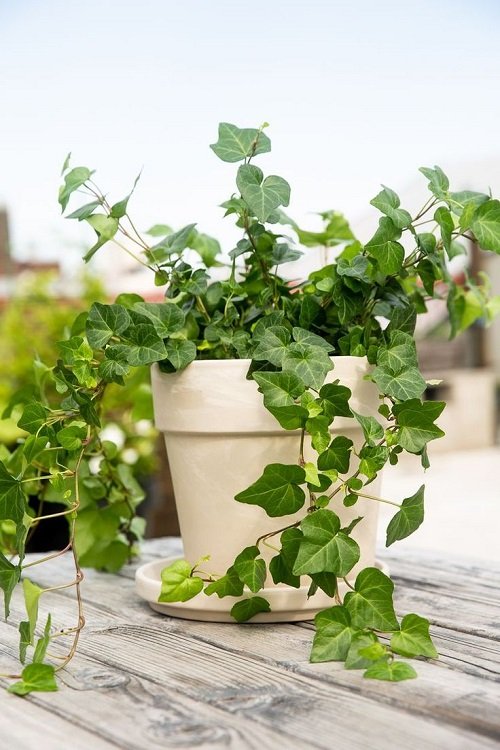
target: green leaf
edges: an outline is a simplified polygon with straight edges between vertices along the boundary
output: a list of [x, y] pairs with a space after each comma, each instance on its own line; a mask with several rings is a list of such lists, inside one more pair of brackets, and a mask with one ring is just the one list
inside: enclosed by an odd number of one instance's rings
[[44, 660], [50, 640], [51, 619], [51, 615], [48, 614], [44, 630], [44, 633], [42, 637], [38, 639], [36, 645], [33, 656], [33, 663], [40, 663]]
[[352, 626], [349, 613], [344, 606], [335, 606], [318, 613], [315, 618], [316, 631], [310, 657], [311, 662], [338, 661], [346, 659], [353, 636], [357, 633], [357, 629]]
[[274, 407], [267, 407], [270, 412], [277, 420], [283, 429], [292, 430], [302, 429], [306, 423], [308, 415], [307, 410], [297, 405], [290, 405], [292, 406]]
[[[155, 329], [152, 324], [139, 324], [128, 328], [123, 334], [123, 338], [126, 338], [129, 343], [116, 345], [113, 349], [116, 359], [120, 360], [122, 355], [130, 365], [135, 367], [150, 364], [161, 360], [167, 358], [167, 350], [164, 343], [158, 336]], [[169, 341], [169, 345], [173, 343]]]
[[400, 631], [394, 633], [391, 639], [391, 649], [402, 656], [409, 657], [416, 657], [421, 656], [429, 658], [438, 658], [438, 653], [429, 634], [429, 621], [425, 618], [419, 616], [415, 614], [408, 614], [402, 620], [400, 627]]
[[395, 374], [384, 367], [377, 366], [373, 371], [371, 376], [383, 394], [397, 399], [403, 401], [411, 399], [415, 399], [422, 395], [426, 388], [426, 382], [416, 367], [409, 367]]
[[159, 303], [137, 302], [133, 307], [134, 311], [146, 317], [152, 322], [159, 337], [163, 339], [182, 329], [185, 323], [185, 314], [177, 305], [169, 303]]
[[383, 468], [389, 457], [389, 451], [387, 447], [383, 446], [377, 446], [373, 447], [369, 446], [364, 446], [360, 453], [360, 459], [359, 469], [360, 473], [365, 475], [369, 480], [373, 479], [379, 471]]
[[337, 575], [327, 572], [311, 574], [311, 579], [314, 585], [321, 589], [323, 591], [330, 597], [334, 597], [338, 589]]
[[185, 339], [172, 339], [166, 342], [166, 356], [169, 361], [176, 370], [182, 370], [190, 363], [195, 360], [197, 351], [195, 343], [193, 341]]
[[66, 217], [68, 219], [76, 219], [79, 221], [86, 219], [91, 216], [94, 211], [102, 205], [100, 201], [93, 201], [84, 205], [77, 209]]
[[376, 259], [380, 272], [386, 275], [397, 274], [401, 269], [404, 258], [404, 249], [402, 245], [396, 241], [401, 237], [401, 229], [397, 227], [389, 217], [385, 216], [380, 218], [379, 223], [379, 227], [374, 235], [364, 247], [372, 257]]
[[345, 595], [344, 604], [350, 613], [353, 624], [360, 629], [369, 628], [384, 631], [394, 631], [400, 628], [394, 612], [392, 597], [394, 585], [390, 578], [375, 567], [367, 567], [358, 574], [355, 584], [355, 591], [350, 591]]
[[301, 343], [293, 343], [288, 346], [283, 357], [282, 366], [284, 372], [292, 372], [298, 376], [306, 386], [319, 390], [323, 384], [326, 375], [333, 367], [332, 362], [326, 351], [322, 347]]
[[21, 570], [20, 566], [12, 564], [4, 555], [0, 550], [0, 587], [4, 593], [4, 601], [5, 619], [8, 618], [10, 611], [10, 602], [13, 590], [19, 581], [21, 574]]
[[97, 251], [97, 250], [113, 238], [118, 230], [118, 219], [107, 216], [103, 214], [94, 214], [85, 219], [95, 231], [98, 237], [97, 241], [84, 256], [83, 259], [87, 263]]
[[442, 206], [435, 211], [434, 218], [439, 225], [441, 230], [441, 237], [445, 248], [448, 252], [450, 249], [452, 238], [452, 233], [454, 229], [454, 222], [450, 211]]
[[384, 430], [382, 426], [375, 417], [369, 416], [364, 416], [353, 412], [354, 416], [362, 428], [365, 440], [369, 446], [375, 446], [376, 442], [381, 440], [384, 436]]
[[252, 213], [262, 222], [266, 221], [279, 206], [288, 206], [290, 198], [290, 187], [286, 180], [276, 175], [270, 175], [264, 179], [262, 171], [257, 166], [245, 164], [239, 167], [236, 182], [242, 197], [249, 207]]
[[321, 471], [335, 469], [339, 474], [344, 474], [348, 472], [350, 463], [351, 451], [353, 444], [352, 440], [344, 436], [337, 436], [332, 441], [328, 449], [319, 455], [318, 462], [318, 467]]
[[29, 641], [30, 645], [33, 645], [33, 639], [38, 617], [38, 609], [39, 599], [43, 591], [40, 587], [33, 583], [29, 579], [25, 578], [23, 580], [23, 589], [26, 611], [28, 616], [29, 628]]
[[266, 565], [264, 560], [259, 558], [260, 552], [258, 546], [251, 546], [246, 548], [236, 557], [232, 567], [242, 582], [254, 593], [258, 592], [264, 585], [266, 574]]
[[165, 568], [161, 572], [161, 592], [157, 602], [184, 602], [192, 598], [202, 591], [203, 587], [203, 581], [200, 577], [192, 575], [192, 567], [186, 560], [178, 560]]
[[370, 679], [399, 682], [404, 680], [416, 678], [417, 674], [413, 667], [407, 663], [395, 661], [380, 660], [371, 666], [364, 672], [363, 677]]
[[281, 366], [291, 340], [290, 334], [287, 329], [281, 326], [272, 326], [266, 328], [253, 353], [252, 358], [258, 361], [268, 361], [276, 366]]
[[141, 176], [141, 171], [135, 179], [133, 186], [129, 194], [123, 199], [117, 202], [111, 206], [110, 213], [111, 217], [119, 219], [124, 217], [127, 212], [127, 208], [129, 200], [132, 195]]
[[64, 212], [67, 206], [71, 194], [84, 184], [94, 173], [85, 167], [74, 167], [64, 178], [64, 185], [60, 187], [58, 200], [61, 207], [62, 212]]
[[51, 692], [59, 690], [55, 678], [55, 670], [53, 666], [46, 664], [34, 663], [23, 668], [21, 681], [15, 683], [8, 688], [8, 692], [21, 696], [27, 695], [32, 692]]
[[30, 435], [26, 440], [23, 447], [23, 452], [26, 459], [28, 463], [32, 463], [35, 458], [40, 455], [46, 447], [48, 443], [47, 437], [43, 436], [38, 438], [36, 435]]
[[23, 519], [27, 505], [25, 493], [23, 491], [21, 483], [8, 472], [4, 464], [0, 460], [0, 521], [10, 519], [19, 524]]
[[118, 304], [107, 305], [96, 302], [91, 306], [86, 323], [86, 333], [89, 344], [95, 349], [100, 349], [104, 347], [113, 336], [117, 336], [125, 330], [130, 325], [131, 321], [130, 316], [126, 308]]
[[407, 537], [413, 533], [422, 523], [424, 519], [424, 495], [425, 485], [422, 485], [416, 493], [410, 497], [404, 499], [399, 510], [391, 520], [387, 528], [386, 543], [387, 547], [397, 541]]
[[402, 229], [410, 226], [412, 220], [410, 214], [406, 211], [399, 208], [400, 204], [400, 200], [397, 194], [389, 188], [383, 186], [383, 190], [374, 198], [369, 203], [378, 209], [384, 214], [389, 217], [397, 228]]
[[440, 415], [445, 406], [444, 402], [422, 402], [418, 399], [410, 399], [404, 403], [395, 405], [392, 410], [399, 426], [398, 439], [399, 445], [409, 452], [414, 454], [418, 453], [426, 446], [429, 441], [442, 437], [445, 433], [433, 423]]
[[270, 517], [276, 517], [295, 513], [303, 506], [305, 499], [305, 494], [299, 485], [305, 483], [305, 471], [297, 465], [276, 464], [267, 465], [261, 477], [249, 487], [235, 496], [235, 501], [257, 505], [263, 508]]
[[477, 208], [473, 221], [471, 223], [471, 229], [482, 249], [500, 253], [500, 201], [496, 200], [489, 200]]
[[82, 442], [87, 436], [87, 429], [86, 424], [82, 422], [78, 422], [61, 429], [57, 434], [57, 439], [60, 445], [69, 451], [77, 450], [82, 446]]
[[216, 259], [221, 252], [221, 247], [219, 242], [214, 238], [206, 234], [196, 232], [190, 241], [190, 246], [198, 253], [206, 267], [209, 268], [217, 264]]
[[345, 577], [359, 559], [360, 551], [358, 544], [352, 539], [340, 530], [340, 520], [334, 512], [326, 509], [320, 509], [308, 515], [301, 523], [301, 529], [303, 536], [293, 571], [297, 575], [330, 572], [340, 577]]
[[267, 408], [274, 407], [281, 407], [294, 405], [294, 400], [304, 393], [305, 387], [299, 377], [292, 373], [274, 372], [254, 372], [252, 376], [259, 386], [259, 391], [264, 395], [264, 404]]
[[45, 423], [47, 418], [47, 411], [40, 403], [35, 402], [26, 404], [21, 417], [17, 423], [18, 427], [32, 434], [36, 434]]
[[357, 631], [353, 636], [351, 642], [345, 661], [345, 669], [365, 669], [374, 663], [372, 660], [360, 655], [360, 650], [377, 644], [378, 640], [376, 635], [372, 631], [363, 631]]
[[269, 565], [269, 571], [275, 584], [284, 583], [295, 588], [300, 588], [300, 577], [293, 574], [293, 569], [303, 535], [301, 531], [297, 528], [285, 529], [280, 538], [281, 544], [281, 549], [279, 554], [272, 558]]
[[332, 344], [328, 342], [321, 336], [299, 327], [294, 327], [292, 330], [294, 341], [298, 343], [309, 344], [313, 346], [318, 346], [325, 350], [328, 353], [332, 352], [334, 348]]
[[234, 605], [231, 610], [231, 616], [239, 623], [247, 621], [259, 613], [264, 612], [270, 612], [271, 610], [269, 602], [264, 597], [255, 596], [245, 599], [244, 599]]
[[429, 179], [429, 189], [437, 199], [441, 200], [446, 200], [448, 196], [449, 181], [447, 177], [439, 166], [435, 165], [433, 169], [424, 167], [420, 168], [419, 171]]
[[217, 580], [210, 583], [205, 587], [204, 592], [207, 595], [215, 594], [220, 598], [227, 596], [237, 597], [243, 594], [244, 585], [233, 566], [227, 570], [226, 574]]
[[211, 144], [210, 147], [219, 158], [224, 161], [233, 163], [258, 154], [269, 152], [271, 149], [271, 143], [269, 138], [260, 130], [252, 128], [241, 129], [230, 123], [223, 122], [219, 124], [218, 133], [218, 140], [215, 144]]
[[22, 664], [24, 664], [26, 660], [27, 650], [31, 644], [31, 640], [30, 625], [29, 621], [21, 621], [18, 628], [20, 636], [19, 643], [19, 659]]
[[378, 365], [394, 374], [398, 374], [405, 369], [418, 367], [418, 362], [415, 344], [413, 337], [402, 331], [393, 331], [390, 335], [389, 343], [379, 349], [377, 360]]
[[342, 257], [337, 260], [337, 273], [341, 276], [347, 276], [370, 284], [370, 277], [369, 273], [370, 265], [368, 258], [362, 255], [357, 255], [350, 260]]
[[328, 418], [332, 419], [337, 416], [348, 417], [353, 416], [348, 403], [352, 395], [350, 389], [345, 386], [334, 384], [326, 384], [320, 389], [318, 401], [322, 408], [323, 412]]

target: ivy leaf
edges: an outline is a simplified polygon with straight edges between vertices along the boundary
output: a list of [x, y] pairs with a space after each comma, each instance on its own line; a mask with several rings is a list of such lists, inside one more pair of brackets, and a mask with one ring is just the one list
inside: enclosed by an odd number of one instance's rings
[[[130, 327], [122, 335], [129, 342], [125, 345], [115, 345], [114, 350], [118, 359], [118, 355], [122, 353], [128, 363], [134, 367], [151, 364], [167, 357], [167, 350], [163, 341], [159, 338], [153, 325], [140, 323]], [[171, 344], [174, 342], [167, 342]]]
[[21, 696], [27, 695], [32, 692], [50, 692], [59, 690], [55, 678], [55, 670], [52, 665], [35, 663], [25, 666], [21, 674], [22, 679], [9, 687], [8, 692]]
[[435, 165], [433, 169], [431, 168], [422, 167], [418, 170], [429, 179], [429, 184], [428, 186], [433, 195], [440, 200], [446, 200], [448, 195], [449, 181], [447, 177], [439, 166]]
[[334, 348], [333, 345], [326, 341], [323, 337], [313, 333], [312, 332], [299, 327], [294, 327], [292, 330], [293, 337], [295, 342], [300, 343], [309, 344], [313, 346], [318, 346], [324, 349], [328, 353], [332, 352]]
[[359, 472], [365, 475], [369, 480], [373, 479], [386, 463], [389, 457], [389, 451], [387, 447], [383, 446], [364, 446], [360, 453], [360, 457]]
[[355, 591], [350, 591], [345, 595], [344, 604], [349, 612], [354, 626], [361, 628], [370, 628], [383, 631], [395, 631], [400, 628], [394, 612], [392, 597], [394, 586], [392, 580], [378, 569], [373, 567], [367, 567], [358, 574], [355, 584]]
[[50, 640], [51, 619], [51, 615], [48, 614], [44, 630], [44, 633], [42, 637], [38, 639], [36, 645], [33, 656], [33, 663], [40, 663], [44, 660]]
[[354, 416], [362, 428], [365, 440], [368, 445], [373, 447], [376, 443], [384, 437], [384, 430], [382, 426], [375, 417], [369, 416], [364, 416], [353, 412]]
[[20, 566], [12, 564], [4, 555], [0, 550], [0, 587], [4, 593], [4, 601], [5, 619], [9, 618], [10, 610], [10, 602], [13, 590], [19, 581], [21, 574], [21, 570]]
[[295, 588], [300, 588], [300, 577], [293, 574], [293, 567], [295, 563], [302, 538], [303, 538], [302, 532], [297, 528], [286, 529], [280, 536], [281, 545], [281, 549], [279, 554], [272, 558], [269, 565], [269, 570], [275, 584], [284, 583]]
[[169, 361], [176, 370], [182, 370], [196, 358], [196, 354], [197, 352], [195, 343], [193, 341], [185, 339], [171, 339], [165, 344], [166, 356]]
[[342, 606], [335, 606], [318, 613], [315, 618], [316, 633], [314, 637], [310, 660], [314, 663], [335, 660], [344, 660], [348, 653], [353, 636], [357, 633], [357, 629], [351, 625], [351, 618], [346, 608]]
[[23, 589], [26, 611], [28, 616], [29, 628], [29, 641], [30, 645], [33, 645], [34, 632], [35, 630], [38, 617], [38, 609], [39, 599], [43, 591], [40, 587], [33, 583], [29, 579], [25, 578], [23, 580]]
[[19, 643], [19, 659], [22, 664], [24, 664], [26, 660], [27, 650], [31, 644], [31, 640], [30, 625], [29, 621], [21, 621], [18, 628], [20, 636]]
[[401, 235], [401, 229], [395, 226], [394, 222], [389, 217], [385, 216], [380, 218], [379, 222], [379, 226], [374, 236], [366, 243], [365, 248], [368, 252], [377, 262], [380, 272], [385, 275], [397, 274], [401, 269], [404, 258], [404, 247], [397, 241]]
[[118, 219], [107, 216], [104, 214], [94, 214], [86, 218], [86, 220], [95, 231], [98, 237], [97, 241], [83, 257], [84, 262], [88, 262], [97, 251], [101, 247], [114, 237], [118, 229]]
[[500, 253], [500, 201], [496, 200], [488, 200], [477, 208], [471, 225], [471, 229], [482, 249]]
[[123, 199], [117, 202], [111, 206], [110, 212], [110, 216], [118, 219], [122, 218], [126, 215], [128, 203], [134, 191], [141, 176], [142, 169], [135, 179], [133, 186], [129, 194]]
[[397, 399], [403, 401], [420, 397], [426, 388], [426, 382], [416, 367], [409, 367], [395, 374], [383, 367], [377, 366], [373, 371], [371, 376], [383, 394]]
[[337, 436], [332, 441], [330, 445], [318, 458], [318, 467], [321, 471], [334, 469], [340, 474], [344, 474], [348, 472], [349, 468], [351, 452], [353, 445], [353, 441], [344, 436]]
[[299, 377], [292, 373], [274, 372], [253, 372], [253, 378], [257, 383], [260, 391], [264, 397], [264, 404], [267, 408], [272, 407], [279, 407], [290, 406], [294, 404], [295, 399], [304, 393], [305, 387]]
[[407, 368], [411, 368], [418, 367], [418, 362], [414, 338], [404, 331], [393, 331], [390, 335], [389, 343], [385, 346], [380, 348], [377, 357], [377, 364], [385, 369], [387, 369], [396, 374]]
[[447, 252], [450, 250], [452, 239], [452, 233], [454, 229], [454, 223], [453, 218], [449, 210], [442, 206], [435, 211], [434, 216], [435, 221], [439, 224], [441, 232], [441, 236], [443, 244]]
[[340, 577], [345, 577], [359, 559], [360, 551], [358, 544], [352, 539], [340, 530], [340, 520], [334, 512], [326, 509], [320, 509], [310, 514], [302, 521], [300, 526], [303, 536], [293, 571], [297, 575], [330, 572]]
[[21, 483], [8, 472], [4, 464], [0, 460], [0, 521], [9, 519], [14, 521], [16, 524], [20, 524], [23, 519], [25, 511], [27, 506], [26, 499]]
[[68, 219], [75, 219], [81, 221], [88, 218], [97, 208], [101, 207], [101, 201], [93, 201], [84, 205], [77, 209], [66, 217]]
[[192, 598], [202, 591], [203, 587], [203, 581], [200, 577], [192, 575], [192, 567], [186, 560], [178, 560], [165, 568], [161, 572], [161, 592], [157, 602], [185, 602]]
[[375, 645], [378, 641], [377, 636], [371, 631], [363, 630], [365, 631], [357, 631], [353, 636], [351, 642], [345, 661], [345, 669], [365, 669], [374, 663], [372, 660], [360, 655], [360, 650]]
[[321, 406], [324, 414], [331, 419], [337, 416], [348, 417], [353, 416], [348, 403], [352, 395], [350, 389], [345, 386], [336, 384], [327, 384], [322, 386], [319, 392], [319, 397], [318, 402]]
[[278, 421], [283, 429], [290, 430], [302, 429], [306, 422], [308, 415], [307, 410], [297, 405], [290, 405], [292, 406], [274, 407], [267, 407], [270, 412]]
[[265, 360], [276, 366], [281, 366], [286, 352], [291, 339], [290, 334], [287, 329], [281, 326], [273, 326], [266, 328], [254, 351], [252, 358], [259, 361]]
[[386, 543], [387, 547], [397, 541], [405, 538], [412, 534], [422, 523], [424, 519], [424, 495], [425, 485], [422, 485], [416, 493], [410, 497], [404, 499], [399, 510], [391, 520], [387, 528]]
[[400, 204], [399, 196], [395, 192], [388, 188], [383, 186], [382, 191], [374, 198], [369, 203], [378, 209], [384, 214], [389, 217], [397, 228], [402, 229], [411, 225], [411, 215], [406, 211], [399, 208]]
[[195, 250], [201, 258], [205, 266], [208, 268], [218, 265], [216, 258], [221, 252], [221, 247], [219, 242], [215, 238], [203, 233], [197, 232], [193, 234], [190, 240], [190, 247]]
[[32, 434], [36, 434], [45, 423], [47, 418], [47, 411], [40, 403], [35, 402], [31, 403], [28, 403], [24, 408], [22, 415], [17, 424], [22, 429]]
[[310, 434], [312, 446], [318, 453], [322, 453], [329, 447], [331, 436], [329, 429], [331, 418], [321, 415], [316, 417], [308, 419], [306, 422], [306, 431]]
[[399, 426], [398, 437], [398, 443], [406, 450], [411, 453], [417, 454], [426, 446], [429, 441], [442, 437], [445, 433], [433, 423], [440, 415], [445, 406], [444, 402], [422, 402], [418, 399], [411, 399], [403, 403], [393, 406], [393, 412]]
[[329, 596], [333, 598], [338, 588], [337, 577], [335, 574], [327, 572], [311, 574], [311, 579], [314, 585], [321, 589], [325, 593]]
[[260, 552], [258, 546], [251, 546], [244, 549], [236, 558], [232, 567], [242, 582], [247, 585], [250, 590], [254, 593], [258, 592], [264, 585], [266, 574], [266, 565], [264, 560], [259, 558]]
[[190, 245], [196, 223], [191, 223], [174, 232], [169, 234], [153, 247], [149, 254], [153, 261], [160, 262], [174, 254], [179, 254]]
[[261, 477], [249, 487], [235, 496], [235, 501], [257, 505], [263, 508], [270, 517], [276, 517], [295, 513], [303, 506], [305, 499], [305, 494], [299, 485], [305, 483], [305, 471], [297, 465], [276, 464], [267, 465]]
[[64, 212], [67, 206], [71, 194], [84, 184], [89, 179], [94, 172], [85, 167], [75, 167], [64, 176], [64, 185], [60, 187], [58, 200], [61, 207], [62, 212]]
[[284, 372], [292, 372], [298, 376], [304, 384], [317, 390], [320, 389], [327, 374], [333, 367], [331, 360], [326, 351], [320, 347], [302, 343], [292, 343], [285, 352], [282, 362], [282, 367]]
[[402, 619], [400, 630], [392, 635], [391, 642], [391, 649], [402, 656], [409, 657], [414, 657], [421, 656], [429, 658], [438, 658], [438, 653], [429, 634], [429, 621], [425, 618], [419, 616], [415, 614], [408, 614]]
[[183, 328], [185, 321], [185, 316], [182, 310], [176, 304], [160, 303], [136, 302], [133, 307], [134, 311], [146, 317], [152, 322], [159, 337], [163, 339], [178, 331]]
[[244, 585], [233, 566], [227, 570], [226, 574], [217, 580], [210, 583], [205, 587], [204, 592], [207, 595], [215, 594], [220, 598], [227, 596], [237, 597], [243, 594]]
[[240, 601], [233, 605], [230, 614], [239, 623], [244, 622], [249, 620], [257, 614], [263, 612], [270, 612], [271, 608], [269, 602], [264, 597], [254, 596]]
[[57, 434], [57, 439], [60, 445], [67, 450], [70, 451], [78, 450], [82, 446], [82, 442], [87, 436], [87, 425], [83, 422], [78, 422], [70, 425], [70, 426], [62, 428]]
[[417, 674], [412, 666], [404, 662], [393, 661], [391, 662], [384, 659], [377, 662], [371, 666], [364, 672], [363, 677], [373, 679], [396, 682], [416, 678]]
[[40, 453], [42, 453], [47, 446], [48, 442], [47, 437], [43, 436], [38, 438], [36, 435], [30, 435], [26, 440], [23, 446], [23, 452], [26, 459], [30, 464]]
[[86, 327], [86, 333], [89, 344], [95, 349], [100, 349], [104, 347], [112, 337], [121, 334], [130, 324], [131, 320], [126, 308], [118, 304], [107, 305], [96, 302], [91, 307], [87, 318]]
[[254, 215], [262, 222], [266, 221], [273, 212], [280, 206], [288, 206], [290, 198], [290, 185], [281, 177], [272, 174], [264, 179], [262, 171], [257, 166], [245, 164], [239, 167], [236, 180], [237, 185], [242, 197]]
[[271, 143], [269, 138], [262, 131], [251, 128], [241, 129], [231, 123], [221, 122], [218, 128], [218, 140], [215, 144], [211, 144], [210, 147], [221, 160], [232, 163], [240, 161], [248, 157], [271, 151]]

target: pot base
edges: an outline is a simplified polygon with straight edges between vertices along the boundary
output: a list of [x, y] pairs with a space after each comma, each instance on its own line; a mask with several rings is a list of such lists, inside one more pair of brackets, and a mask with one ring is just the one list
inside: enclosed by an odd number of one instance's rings
[[[253, 596], [251, 592], [245, 591], [241, 597], [225, 597], [220, 599], [215, 595], [207, 596], [202, 592], [187, 602], [177, 602], [161, 603], [157, 601], [161, 590], [160, 576], [162, 569], [182, 558], [178, 557], [170, 557], [152, 561], [139, 567], [136, 572], [136, 590], [139, 596], [148, 602], [152, 609], [164, 615], [185, 619], [210, 622], [223, 622], [236, 624], [230, 613], [232, 606], [241, 599]], [[264, 623], [293, 622], [313, 619], [318, 612], [333, 605], [333, 599], [320, 590], [307, 599], [308, 585], [297, 589], [280, 585], [263, 589], [256, 594], [270, 601], [271, 612], [260, 613], [252, 618], [251, 623]], [[348, 590], [346, 584], [340, 580], [339, 592], [342, 597]], [[387, 566], [376, 560], [375, 566], [387, 574], [388, 570]]]

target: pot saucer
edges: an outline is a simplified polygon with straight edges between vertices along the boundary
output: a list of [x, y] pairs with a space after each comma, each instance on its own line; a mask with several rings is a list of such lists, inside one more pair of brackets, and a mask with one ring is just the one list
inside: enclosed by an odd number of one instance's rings
[[[215, 595], [208, 596], [201, 592], [187, 602], [175, 602], [163, 603], [157, 602], [161, 587], [160, 578], [161, 570], [181, 558], [176, 556], [154, 560], [141, 566], [136, 571], [136, 590], [139, 596], [147, 602], [153, 610], [168, 616], [199, 621], [236, 623], [229, 613], [235, 602], [255, 595], [246, 590], [241, 597], [225, 597], [220, 599]], [[334, 604], [333, 599], [320, 590], [307, 599], [308, 585], [296, 589], [280, 585], [262, 589], [257, 595], [267, 599], [271, 607], [271, 612], [260, 613], [252, 618], [251, 623], [293, 622], [313, 619], [318, 612]], [[339, 592], [342, 597], [349, 589], [344, 582], [339, 581]], [[388, 567], [377, 560], [374, 565], [387, 574]]]

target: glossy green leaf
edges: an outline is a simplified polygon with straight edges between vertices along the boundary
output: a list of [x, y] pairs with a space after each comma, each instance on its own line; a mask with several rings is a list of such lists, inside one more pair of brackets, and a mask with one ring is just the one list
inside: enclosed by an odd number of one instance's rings
[[0, 521], [10, 519], [17, 523], [22, 521], [27, 506], [25, 494], [19, 481], [8, 472], [4, 464], [0, 460]]
[[226, 162], [237, 162], [249, 157], [271, 151], [271, 141], [262, 131], [252, 128], [241, 129], [230, 123], [223, 122], [219, 124], [218, 133], [218, 141], [210, 147], [219, 158]]
[[369, 446], [373, 446], [384, 437], [384, 430], [382, 426], [375, 417], [369, 416], [364, 416], [353, 411], [354, 416], [362, 428], [365, 440]]
[[330, 572], [340, 577], [345, 577], [359, 559], [360, 553], [358, 544], [352, 539], [340, 530], [340, 520], [334, 512], [326, 509], [321, 509], [310, 514], [302, 521], [300, 526], [303, 536], [293, 571], [295, 575]]
[[276, 517], [295, 513], [303, 506], [305, 499], [305, 493], [299, 485], [305, 483], [305, 471], [297, 465], [275, 464], [267, 465], [262, 475], [258, 480], [245, 490], [239, 493], [234, 498], [239, 502], [257, 505], [263, 508], [270, 517]]
[[22, 679], [9, 687], [8, 691], [17, 695], [22, 696], [26, 695], [32, 692], [51, 692], [59, 690], [55, 678], [55, 670], [52, 665], [36, 663], [25, 666], [22, 672]]
[[318, 613], [315, 618], [316, 633], [314, 637], [310, 660], [312, 662], [320, 662], [346, 659], [352, 640], [358, 629], [352, 626], [350, 615], [344, 606], [335, 606]]
[[48, 646], [50, 642], [51, 619], [51, 615], [48, 614], [44, 630], [43, 636], [37, 640], [33, 656], [33, 663], [40, 663], [44, 661]]
[[478, 207], [474, 215], [474, 219], [471, 223], [471, 229], [482, 249], [500, 253], [500, 201], [496, 200], [489, 200]]
[[404, 662], [380, 660], [368, 668], [363, 675], [365, 678], [397, 682], [409, 679], [413, 679], [417, 677], [417, 673], [412, 666]]
[[272, 407], [281, 407], [294, 405], [295, 399], [304, 393], [305, 387], [298, 376], [289, 372], [255, 372], [252, 377], [257, 383], [264, 398], [264, 404], [267, 408]]
[[426, 446], [429, 441], [442, 437], [445, 433], [433, 423], [439, 417], [445, 406], [444, 402], [430, 401], [422, 403], [419, 399], [410, 399], [404, 403], [393, 406], [393, 412], [399, 427], [398, 436], [398, 443], [406, 450], [411, 453], [418, 453]]
[[328, 448], [318, 457], [318, 467], [321, 471], [326, 470], [335, 470], [340, 474], [344, 474], [348, 472], [349, 468], [351, 453], [353, 446], [353, 442], [349, 438], [340, 435], [335, 437]]
[[266, 221], [272, 213], [280, 206], [288, 206], [290, 198], [290, 185], [282, 178], [273, 174], [264, 179], [262, 171], [254, 165], [241, 165], [238, 171], [236, 183], [242, 197], [254, 215], [261, 221]]
[[429, 189], [437, 199], [442, 200], [448, 198], [449, 181], [447, 177], [439, 166], [435, 165], [434, 168], [429, 168], [423, 167], [418, 170], [427, 177], [429, 181]]
[[271, 559], [269, 566], [269, 571], [275, 584], [280, 583], [284, 583], [295, 588], [300, 588], [300, 577], [293, 574], [293, 569], [297, 556], [301, 541], [303, 537], [302, 532], [297, 528], [291, 528], [284, 531], [280, 536], [281, 548], [280, 553]]
[[421, 656], [429, 658], [438, 658], [438, 653], [429, 634], [429, 621], [425, 618], [419, 616], [415, 614], [408, 614], [401, 620], [400, 630], [392, 635], [391, 642], [391, 649], [397, 653], [405, 657], [416, 657]]
[[409, 367], [395, 374], [383, 367], [377, 366], [373, 371], [371, 376], [383, 394], [397, 399], [403, 401], [419, 398], [426, 389], [426, 383], [419, 370], [415, 367]]
[[25, 578], [23, 580], [23, 589], [26, 611], [28, 616], [29, 628], [29, 641], [32, 646], [33, 644], [33, 639], [38, 617], [38, 609], [39, 599], [43, 591], [40, 587], [33, 583], [29, 579]]
[[353, 417], [352, 413], [349, 407], [349, 400], [352, 395], [350, 389], [345, 386], [338, 384], [327, 384], [322, 386], [319, 392], [319, 397], [318, 401], [325, 415], [331, 418], [338, 416], [347, 417]]
[[266, 328], [253, 353], [252, 358], [258, 361], [267, 361], [277, 366], [281, 366], [291, 340], [290, 332], [284, 327], [280, 326], [272, 326]]
[[89, 179], [93, 173], [92, 171], [85, 167], [75, 167], [64, 176], [64, 184], [59, 191], [59, 203], [63, 212], [65, 211], [71, 195]]
[[359, 628], [370, 628], [383, 631], [394, 631], [399, 629], [399, 625], [395, 615], [392, 597], [394, 585], [390, 578], [377, 568], [369, 567], [364, 569], [358, 574], [355, 584], [355, 591], [350, 591], [345, 595], [344, 604], [350, 613], [353, 624]]
[[152, 322], [159, 337], [163, 339], [182, 329], [185, 323], [185, 316], [182, 310], [174, 304], [161, 303], [136, 302], [133, 307], [134, 311], [146, 317]]
[[270, 612], [271, 610], [269, 602], [265, 598], [257, 596], [244, 599], [236, 603], [231, 610], [231, 616], [239, 623], [247, 621], [256, 615], [263, 612]]
[[232, 567], [242, 582], [254, 593], [258, 592], [264, 585], [266, 574], [266, 565], [264, 560], [259, 557], [260, 551], [257, 546], [252, 546], [246, 548], [236, 557]]
[[161, 592], [158, 599], [159, 602], [183, 602], [192, 598], [202, 591], [203, 587], [203, 581], [200, 577], [192, 575], [192, 567], [186, 560], [178, 560], [165, 568], [161, 572]]
[[284, 372], [292, 372], [300, 378], [305, 385], [319, 390], [323, 384], [326, 375], [333, 367], [331, 360], [327, 353], [322, 347], [301, 343], [291, 343], [285, 351], [282, 361], [282, 367]]
[[86, 263], [90, 260], [100, 247], [101, 247], [114, 237], [118, 230], [118, 219], [107, 216], [103, 214], [94, 214], [86, 218], [86, 220], [95, 231], [98, 237], [97, 241], [84, 256], [83, 259]]
[[22, 429], [32, 434], [36, 434], [45, 423], [47, 418], [47, 410], [39, 403], [33, 402], [28, 404], [24, 407], [22, 415], [17, 424]]
[[364, 630], [362, 631], [358, 631], [353, 635], [349, 649], [345, 659], [345, 669], [365, 669], [373, 664], [372, 660], [360, 655], [360, 650], [375, 645], [378, 641], [377, 636], [371, 631]]
[[9, 561], [0, 550], [0, 587], [3, 591], [4, 599], [5, 620], [8, 618], [10, 610], [10, 602], [13, 590], [19, 581], [20, 580], [21, 572], [20, 566], [14, 564]]
[[129, 314], [124, 306], [117, 304], [106, 305], [96, 302], [91, 306], [86, 323], [86, 333], [89, 344], [95, 349], [100, 349], [104, 347], [113, 336], [117, 336], [125, 330], [130, 324], [131, 320]]
[[227, 596], [236, 597], [243, 595], [244, 584], [240, 579], [234, 567], [230, 567], [227, 571], [225, 575], [207, 585], [204, 590], [205, 595], [209, 595], [216, 594], [220, 599]]
[[415, 494], [403, 500], [400, 509], [391, 520], [387, 528], [386, 543], [387, 547], [397, 541], [405, 538], [412, 534], [422, 523], [424, 519], [424, 495], [425, 485], [422, 485]]
[[397, 194], [387, 187], [383, 187], [382, 191], [374, 198], [369, 202], [384, 214], [390, 218], [395, 226], [400, 229], [408, 227], [411, 223], [411, 215], [406, 211], [400, 208], [400, 200]]
[[60, 445], [67, 450], [70, 451], [78, 450], [82, 446], [82, 442], [87, 436], [87, 428], [86, 424], [82, 422], [79, 422], [63, 428], [57, 433], [57, 439]]
[[165, 344], [166, 356], [169, 361], [176, 370], [182, 370], [196, 358], [196, 354], [197, 352], [195, 343], [193, 341], [185, 339], [171, 339]]

